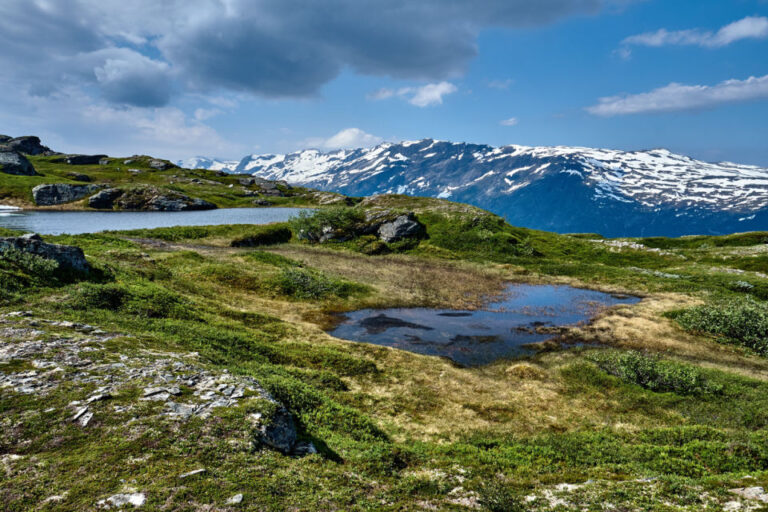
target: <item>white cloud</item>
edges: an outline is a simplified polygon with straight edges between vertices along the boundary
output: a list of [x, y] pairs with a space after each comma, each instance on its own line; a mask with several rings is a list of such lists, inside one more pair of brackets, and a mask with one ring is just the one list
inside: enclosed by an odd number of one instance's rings
[[510, 117], [512, 118], [505, 119], [499, 122], [500, 125], [509, 127], [514, 126], [518, 124], [518, 119], [514, 117]]
[[449, 82], [444, 81], [437, 83], [431, 83], [417, 87], [403, 87], [397, 90], [387, 88], [383, 88], [367, 95], [367, 98], [371, 100], [385, 100], [396, 96], [405, 100], [409, 103], [420, 108], [442, 104], [444, 96], [457, 92], [458, 88], [453, 84]]
[[345, 149], [374, 146], [382, 142], [382, 138], [368, 133], [358, 128], [345, 128], [327, 139], [319, 138], [311, 138], [304, 141], [303, 146], [316, 147], [320, 149], [329, 150]]
[[746, 17], [729, 24], [714, 32], [697, 29], [670, 31], [663, 28], [653, 32], [648, 32], [631, 36], [621, 42], [626, 46], [636, 45], [638, 46], [659, 47], [671, 45], [693, 45], [711, 48], [722, 47], [743, 39], [761, 39], [768, 38], [768, 17]]
[[595, 115], [606, 117], [620, 115], [702, 109], [709, 108], [722, 104], [763, 99], [768, 99], [768, 75], [760, 77], [751, 77], [745, 80], [731, 79], [712, 86], [702, 85], [688, 85], [675, 83], [644, 93], [622, 95], [600, 98], [597, 105], [588, 107], [587, 111]]

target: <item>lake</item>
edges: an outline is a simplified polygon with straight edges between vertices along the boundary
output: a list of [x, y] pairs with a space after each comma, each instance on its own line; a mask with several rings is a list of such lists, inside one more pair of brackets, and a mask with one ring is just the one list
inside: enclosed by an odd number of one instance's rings
[[637, 297], [611, 294], [567, 286], [510, 284], [501, 300], [489, 303], [482, 310], [472, 311], [419, 308], [366, 309], [343, 314], [341, 323], [328, 333], [338, 338], [387, 346], [422, 354], [446, 357], [463, 366], [480, 366], [500, 359], [533, 353], [526, 345], [550, 339], [557, 327], [578, 325], [587, 322], [606, 308], [620, 304], [635, 304], [641, 300]]
[[92, 233], [109, 230], [124, 230], [179, 226], [237, 224], [263, 224], [286, 221], [300, 212], [304, 208], [267, 208], [240, 208], [179, 212], [113, 212], [91, 211], [44, 211], [0, 210], [0, 227], [48, 235]]

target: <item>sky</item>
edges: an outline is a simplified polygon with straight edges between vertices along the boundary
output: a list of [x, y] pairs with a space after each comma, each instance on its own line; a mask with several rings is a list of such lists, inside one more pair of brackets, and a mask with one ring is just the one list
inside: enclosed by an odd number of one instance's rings
[[311, 147], [326, 150], [424, 138], [501, 145], [570, 145], [635, 150], [662, 147], [708, 161], [727, 161], [768, 166], [768, 0], [163, 0], [2, 0], [0, 12], [0, 133], [14, 136], [33, 134], [58, 151], [117, 155], [148, 154], [175, 160], [199, 155], [236, 160], [249, 153], [282, 153]]

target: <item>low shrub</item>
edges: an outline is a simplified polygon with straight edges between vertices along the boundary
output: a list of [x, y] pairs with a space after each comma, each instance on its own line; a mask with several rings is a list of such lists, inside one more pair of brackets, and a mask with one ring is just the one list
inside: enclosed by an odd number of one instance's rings
[[16, 249], [11, 247], [0, 252], [0, 259], [7, 264], [32, 276], [43, 277], [52, 276], [59, 268], [59, 264], [55, 260], [44, 258], [34, 254]]
[[351, 237], [359, 225], [365, 221], [365, 217], [363, 212], [357, 209], [350, 207], [337, 206], [328, 208], [311, 211], [302, 211], [295, 217], [289, 221], [291, 228], [298, 238], [314, 242], [318, 241], [323, 235], [325, 229], [329, 229], [335, 232], [348, 233]]
[[646, 389], [657, 392], [672, 392], [682, 395], [692, 395], [722, 392], [722, 386], [708, 381], [698, 367], [668, 360], [663, 360], [655, 356], [645, 355], [635, 351], [604, 351], [593, 355], [588, 358], [599, 366], [603, 371], [620, 379], [625, 382], [638, 385]]
[[747, 297], [728, 300], [691, 308], [670, 314], [680, 326], [689, 331], [694, 333], [714, 335], [719, 341], [740, 345], [748, 348], [763, 356], [768, 356], [768, 305]]
[[278, 244], [289, 242], [292, 236], [291, 229], [283, 225], [278, 225], [272, 226], [268, 225], [263, 227], [256, 233], [236, 238], [230, 243], [230, 247], [253, 247]]
[[495, 481], [487, 484], [479, 489], [478, 504], [485, 510], [492, 512], [525, 512], [528, 508], [524, 504], [520, 497], [507, 485]]
[[280, 292], [286, 295], [300, 299], [320, 299], [332, 296], [345, 298], [353, 294], [361, 292], [367, 289], [362, 285], [339, 279], [331, 278], [319, 272], [301, 268], [289, 268], [283, 268], [277, 279], [276, 283]]
[[90, 309], [104, 309], [123, 312], [135, 315], [142, 318], [175, 318], [179, 319], [188, 318], [190, 314], [188, 301], [175, 293], [153, 284], [140, 284], [129, 286], [113, 283], [100, 284], [88, 283], [82, 283], [72, 294], [69, 304], [74, 309], [86, 311]]

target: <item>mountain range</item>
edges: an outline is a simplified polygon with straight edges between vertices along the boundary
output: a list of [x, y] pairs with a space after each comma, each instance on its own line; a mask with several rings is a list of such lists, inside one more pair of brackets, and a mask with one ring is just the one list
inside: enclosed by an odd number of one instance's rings
[[719, 234], [768, 229], [768, 168], [726, 162], [708, 163], [662, 149], [626, 151], [577, 147], [532, 147], [513, 145], [500, 147], [426, 139], [384, 144], [375, 147], [326, 152], [310, 149], [289, 154], [249, 155], [237, 163], [200, 157], [179, 162], [183, 167], [204, 168], [239, 173], [355, 196], [393, 193], [444, 198], [476, 205], [503, 216], [514, 225], [559, 232], [597, 233], [610, 237], [653, 236], [677, 236], [697, 234]]

